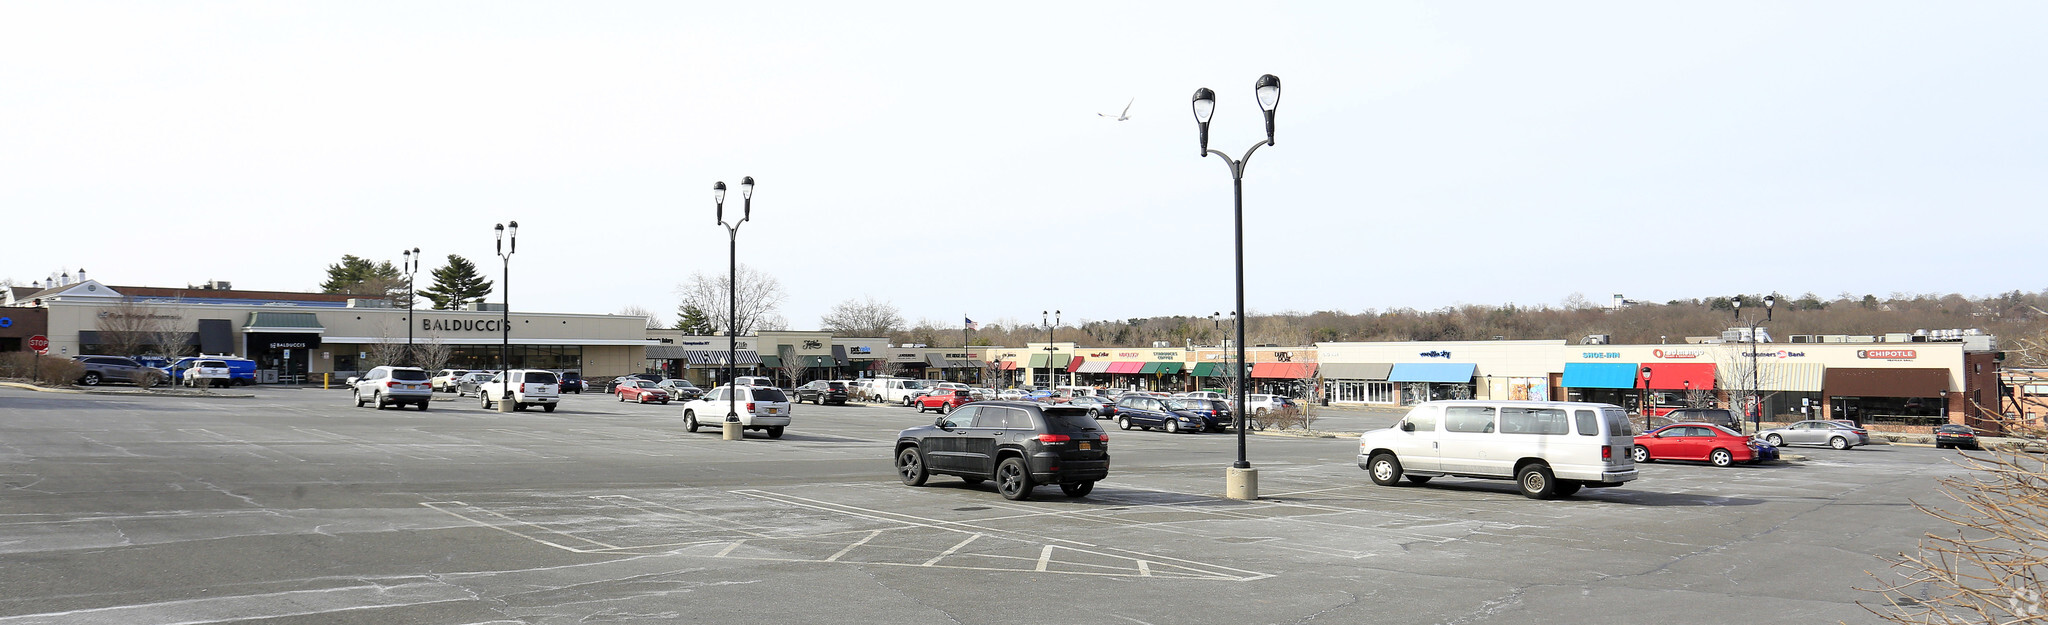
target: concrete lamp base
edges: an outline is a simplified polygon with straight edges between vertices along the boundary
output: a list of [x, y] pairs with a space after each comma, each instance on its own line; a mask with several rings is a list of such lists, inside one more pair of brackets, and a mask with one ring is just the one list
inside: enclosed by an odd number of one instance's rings
[[498, 413], [510, 413], [514, 412], [517, 406], [516, 402], [500, 400], [494, 404]]
[[737, 421], [728, 421], [723, 423], [723, 440], [744, 440], [742, 424]]
[[1258, 500], [1258, 472], [1256, 468], [1233, 468], [1227, 468], [1226, 491], [1226, 498], [1240, 500]]

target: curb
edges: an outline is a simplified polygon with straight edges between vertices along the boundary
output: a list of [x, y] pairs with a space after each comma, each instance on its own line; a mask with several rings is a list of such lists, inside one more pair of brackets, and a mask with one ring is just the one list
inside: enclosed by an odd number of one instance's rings
[[39, 392], [70, 394], [85, 394], [105, 396], [136, 397], [172, 397], [195, 398], [254, 398], [255, 394], [188, 394], [181, 392], [157, 392], [145, 390], [95, 390], [52, 388], [29, 384], [13, 382], [0, 382], [0, 386], [24, 389]]
[[1358, 438], [1362, 433], [1344, 432], [1329, 432], [1305, 431], [1307, 432], [1254, 430], [1248, 433], [1255, 435], [1266, 436], [1300, 438], [1322, 438], [1326, 439], [1347, 438]]

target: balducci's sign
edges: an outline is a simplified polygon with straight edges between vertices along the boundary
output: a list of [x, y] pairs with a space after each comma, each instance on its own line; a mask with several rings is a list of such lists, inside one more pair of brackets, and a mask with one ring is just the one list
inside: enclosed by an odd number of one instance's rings
[[500, 319], [483, 319], [473, 320], [422, 318], [420, 322], [420, 329], [428, 331], [449, 332], [499, 332], [501, 328]]

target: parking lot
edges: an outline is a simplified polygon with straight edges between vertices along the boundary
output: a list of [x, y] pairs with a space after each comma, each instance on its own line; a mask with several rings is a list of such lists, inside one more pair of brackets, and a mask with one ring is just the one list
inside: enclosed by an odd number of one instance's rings
[[1949, 452], [1917, 447], [1794, 448], [1803, 461], [1721, 469], [1696, 464], [1650, 463], [1638, 482], [1551, 502], [1521, 498], [1511, 483], [1442, 478], [1425, 487], [1376, 488], [1353, 463], [1354, 440], [1257, 436], [1249, 441], [1264, 500], [1245, 502], [1219, 498], [1235, 437], [1111, 430], [1112, 475], [1085, 498], [1071, 500], [1052, 487], [1021, 503], [944, 476], [919, 489], [898, 484], [888, 462], [895, 431], [933, 418], [899, 406], [799, 406], [784, 438], [724, 442], [716, 431], [684, 432], [678, 406], [620, 404], [601, 393], [567, 396], [560, 411], [501, 414], [450, 398], [425, 411], [352, 408], [344, 391], [256, 388], [254, 399], [135, 397], [38, 393], [0, 388], [0, 394], [0, 623], [528, 623], [639, 622], [1134, 623], [1572, 623], [1875, 622], [1856, 602], [1883, 555], [1912, 549], [1920, 534], [1941, 528], [1908, 504], [1940, 501], [1933, 479], [1958, 472]]

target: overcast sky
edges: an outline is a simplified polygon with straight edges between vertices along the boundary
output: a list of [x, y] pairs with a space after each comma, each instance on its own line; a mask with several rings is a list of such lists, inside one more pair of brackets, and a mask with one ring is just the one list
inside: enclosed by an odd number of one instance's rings
[[[1460, 304], [1556, 304], [1573, 292], [1657, 301], [1748, 292], [1995, 292], [2046, 287], [2032, 270], [2043, 202], [2048, 3], [1857, 2], [1084, 3], [332, 2], [0, 2], [0, 210], [7, 224], [0, 275], [22, 282], [81, 267], [108, 284], [181, 286], [218, 278], [245, 289], [312, 290], [343, 253], [393, 260], [416, 245], [434, 262], [456, 252], [496, 272], [491, 224], [521, 222], [511, 293], [515, 310], [609, 313], [634, 304], [672, 316], [675, 285], [694, 272], [726, 272], [726, 232], [714, 223], [711, 183], [757, 177], [755, 219], [740, 230], [739, 258], [781, 279], [790, 326], [810, 329], [833, 303], [867, 295], [895, 303], [909, 319], [1037, 322], [1040, 309], [1064, 309], [1067, 321], [1207, 313], [1231, 308], [1231, 181], [1219, 158], [1199, 158], [1189, 94], [1206, 85], [1219, 93], [1211, 146], [1239, 155], [1263, 134], [1251, 86], [1265, 72], [1284, 79], [1276, 145], [1259, 150], [1245, 180], [1247, 303], [1254, 311], [1431, 308]], [[1135, 97], [1128, 122], [1101, 119]]]

